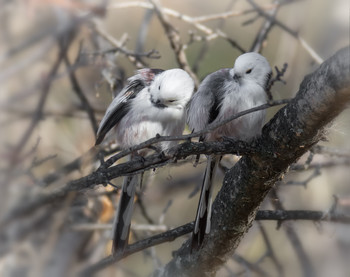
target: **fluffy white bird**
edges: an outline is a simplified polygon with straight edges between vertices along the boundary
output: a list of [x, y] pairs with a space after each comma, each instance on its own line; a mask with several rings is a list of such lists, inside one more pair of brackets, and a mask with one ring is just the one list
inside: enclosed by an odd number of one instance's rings
[[[114, 99], [108, 108], [100, 124], [97, 134], [96, 145], [100, 144], [108, 132], [114, 127], [117, 141], [122, 148], [128, 148], [156, 136], [157, 134], [165, 136], [174, 136], [182, 134], [186, 120], [186, 107], [193, 93], [194, 87], [194, 83], [192, 79], [184, 70], [178, 69], [172, 69], [164, 71], [159, 69], [147, 69], [138, 70], [136, 75], [128, 79], [128, 84]], [[139, 175], [134, 175], [124, 178], [120, 200], [114, 223], [112, 254], [117, 255], [123, 253], [127, 244], [128, 240], [136, 186], [139, 182]], [[175, 142], [161, 142], [158, 146], [163, 151], [177, 143]], [[133, 153], [133, 155], [145, 155], [145, 151], [141, 153]]]
[[[214, 123], [220, 122], [237, 113], [266, 103], [267, 99], [266, 89], [272, 73], [270, 65], [264, 57], [257, 53], [252, 53], [241, 54], [236, 60], [233, 68], [222, 69], [208, 75], [202, 82], [189, 104], [187, 121], [190, 129], [196, 132], [204, 129]], [[192, 249], [198, 249], [202, 243], [204, 236], [210, 232], [211, 204], [212, 184], [216, 168], [220, 159], [219, 156], [210, 155], [207, 162], [194, 228], [192, 235]], [[209, 141], [221, 140], [224, 137], [230, 137], [235, 139], [249, 141], [261, 133], [266, 111], [262, 110], [245, 115], [222, 126], [205, 135], [202, 139]]]

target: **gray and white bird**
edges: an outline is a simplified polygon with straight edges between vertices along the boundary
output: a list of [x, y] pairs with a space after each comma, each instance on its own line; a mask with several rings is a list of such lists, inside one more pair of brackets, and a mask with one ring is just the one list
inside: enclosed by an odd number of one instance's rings
[[[186, 120], [186, 107], [194, 91], [194, 83], [191, 77], [182, 69], [172, 69], [168, 70], [152, 69], [147, 69], [138, 70], [136, 75], [128, 79], [128, 84], [114, 99], [108, 108], [99, 126], [97, 133], [96, 145], [100, 144], [103, 140], [106, 134], [114, 127], [116, 140], [123, 149], [128, 148], [156, 136], [158, 134], [164, 136], [174, 136], [181, 135], [184, 129]], [[140, 175], [132, 175], [124, 178], [120, 200], [114, 223], [112, 254], [117, 255], [123, 254], [128, 241], [136, 187], [140, 180]], [[157, 147], [163, 151], [177, 143], [173, 141], [159, 143]], [[145, 151], [137, 153], [134, 153], [130, 156], [145, 155]]]
[[[220, 122], [237, 113], [267, 103], [267, 98], [266, 89], [272, 74], [271, 67], [265, 58], [260, 54], [251, 52], [240, 55], [236, 60], [233, 68], [222, 69], [208, 75], [202, 82], [197, 91], [192, 98], [189, 105], [187, 122], [191, 130], [195, 132], [202, 130], [208, 127], [212, 124]], [[201, 245], [205, 235], [210, 232], [210, 226], [212, 199], [212, 183], [217, 166], [221, 157], [213, 155], [209, 155], [203, 181], [199, 203], [196, 216], [194, 229], [192, 235], [192, 249], [197, 250]], [[260, 135], [265, 117], [265, 110], [261, 110], [243, 116], [224, 125], [208, 133], [202, 138], [206, 141], [215, 141], [220, 140], [224, 137], [228, 137], [240, 140], [249, 141]]]

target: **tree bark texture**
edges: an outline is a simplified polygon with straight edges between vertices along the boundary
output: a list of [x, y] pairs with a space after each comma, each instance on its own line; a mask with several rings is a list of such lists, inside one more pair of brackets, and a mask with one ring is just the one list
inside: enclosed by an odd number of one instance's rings
[[264, 127], [260, 138], [254, 142], [261, 151], [242, 157], [238, 163], [225, 174], [222, 187], [213, 203], [212, 226], [210, 234], [205, 238], [202, 248], [197, 252], [190, 254], [190, 240], [186, 241], [179, 250], [175, 253], [173, 259], [154, 275], [161, 276], [214, 276], [217, 271], [233, 253], [239, 244], [243, 236], [250, 228], [261, 203], [269, 191], [283, 176], [288, 170], [289, 166], [298, 159], [324, 136], [325, 127], [349, 105], [350, 99], [350, 74], [349, 70], [350, 48], [348, 47], [339, 51], [333, 56], [327, 60], [313, 73], [305, 77], [295, 98], [278, 112]]

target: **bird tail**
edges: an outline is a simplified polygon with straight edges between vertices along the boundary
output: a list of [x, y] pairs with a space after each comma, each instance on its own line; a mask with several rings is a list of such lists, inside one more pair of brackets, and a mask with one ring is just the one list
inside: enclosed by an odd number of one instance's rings
[[113, 256], [123, 255], [125, 249], [128, 243], [131, 221], [133, 210], [135, 193], [137, 185], [139, 181], [139, 175], [132, 175], [124, 178], [123, 183], [122, 190], [117, 211], [114, 222], [113, 236], [112, 253]]
[[215, 156], [209, 155], [203, 181], [197, 212], [194, 227], [192, 234], [191, 250], [198, 250], [202, 243], [205, 235], [210, 232], [211, 222], [212, 195], [212, 191], [213, 185], [212, 185], [215, 174], [216, 169], [220, 158]]

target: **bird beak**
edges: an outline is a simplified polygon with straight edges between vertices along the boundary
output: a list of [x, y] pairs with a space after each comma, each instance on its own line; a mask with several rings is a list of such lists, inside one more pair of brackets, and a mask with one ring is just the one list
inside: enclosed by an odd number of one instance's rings
[[159, 99], [155, 101], [152, 99], [151, 101], [154, 106], [158, 108], [165, 108], [168, 107], [159, 100]]
[[230, 74], [234, 80], [234, 81], [239, 82], [239, 81], [241, 77], [241, 76], [235, 73], [234, 69], [233, 67], [230, 71]]
[[240, 75], [235, 74], [234, 73], [233, 78], [236, 82], [240, 82], [239, 81], [241, 77]]

